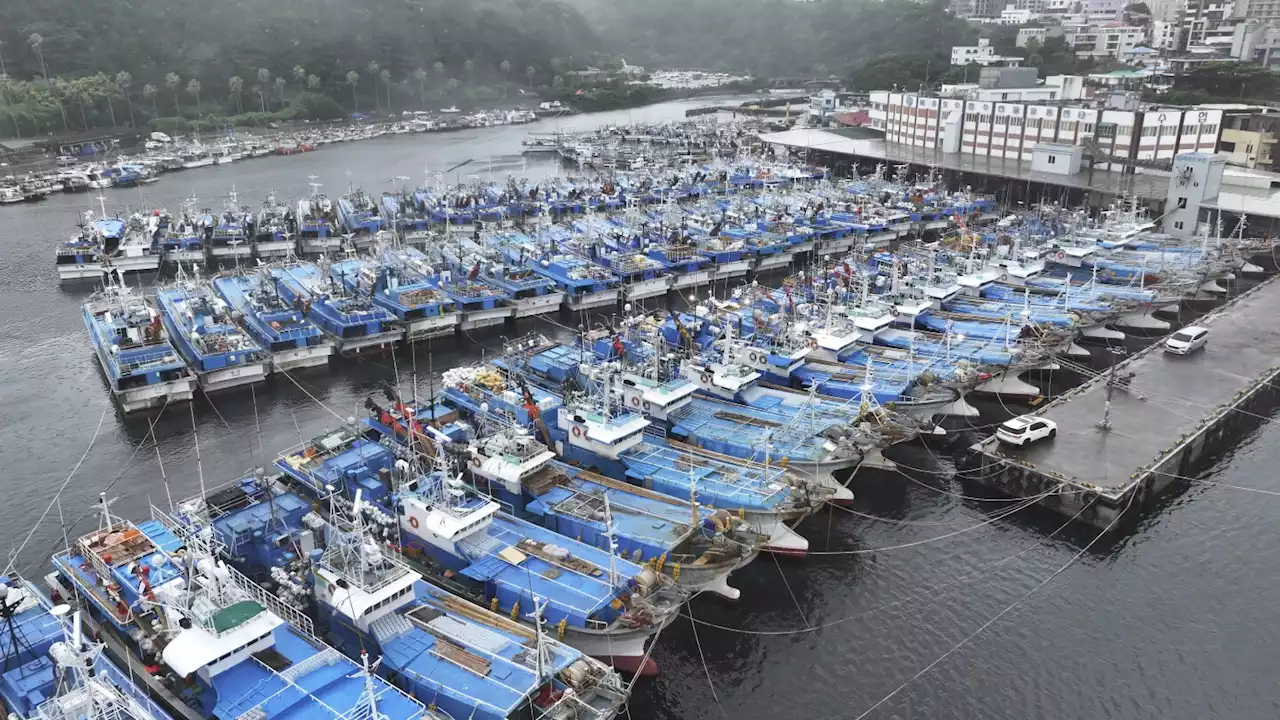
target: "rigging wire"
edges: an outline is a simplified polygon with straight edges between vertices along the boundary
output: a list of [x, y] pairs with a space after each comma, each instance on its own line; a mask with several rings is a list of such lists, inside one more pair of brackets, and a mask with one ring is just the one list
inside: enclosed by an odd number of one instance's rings
[[1030, 589], [980, 626], [955, 645], [853, 719], [861, 720], [891, 699], [917, 679], [926, 674], [952, 654], [964, 646], [1037, 591], [1065, 571], [1088, 551], [1117, 524], [1126, 513], [1137, 494], [1132, 492], [1124, 508], [1087, 544], [1065, 563], [1039, 583]]
[[922, 597], [937, 598], [943, 596], [937, 592], [993, 570], [1032, 551], [1048, 542], [1060, 532], [1072, 524], [1099, 499], [1095, 495], [1073, 515], [1046, 536], [1025, 548], [1013, 554], [984, 567], [954, 578], [936, 586], [921, 588], [901, 599], [890, 602], [835, 620], [802, 629], [788, 630], [750, 630], [722, 625], [689, 617], [694, 623], [724, 631], [753, 636], [788, 636], [806, 634], [823, 630], [891, 608], [906, 604], [914, 599]]
[[1056, 494], [1059, 488], [1054, 488], [1035, 496], [1029, 496], [1021, 505], [994, 513], [985, 520], [977, 524], [938, 536], [896, 545], [873, 548], [836, 551], [808, 551], [807, 555], [816, 556], [864, 555], [919, 546], [956, 536], [986, 526], [1010, 516], [1035, 504], [1046, 497]]
[[59, 501], [62, 494], [84, 462], [95, 443], [107, 415], [112, 409], [110, 402], [106, 404], [87, 447], [51, 499], [43, 512], [33, 525], [20, 545], [12, 553], [4, 572], [5, 575], [9, 574], [13, 569], [18, 557], [28, 544], [41, 524], [57, 504], [61, 516], [61, 509]]

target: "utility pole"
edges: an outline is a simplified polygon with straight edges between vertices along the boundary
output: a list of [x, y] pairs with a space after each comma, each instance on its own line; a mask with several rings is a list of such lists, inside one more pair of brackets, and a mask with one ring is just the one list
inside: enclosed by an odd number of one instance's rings
[[1124, 348], [1110, 348], [1109, 351], [1114, 355], [1109, 370], [1106, 388], [1106, 397], [1104, 407], [1104, 417], [1098, 424], [1099, 429], [1105, 431], [1110, 431], [1112, 426], [1110, 418], [1113, 394], [1118, 386], [1116, 371], [1116, 366], [1120, 361], [1120, 357], [1126, 354]]

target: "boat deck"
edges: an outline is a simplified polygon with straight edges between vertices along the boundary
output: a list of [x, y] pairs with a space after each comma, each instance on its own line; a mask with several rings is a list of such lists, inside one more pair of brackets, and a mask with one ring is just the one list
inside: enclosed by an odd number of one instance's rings
[[[1058, 423], [1058, 436], [1020, 451], [1000, 446], [993, 437], [978, 447], [988, 460], [1015, 464], [1117, 499], [1153, 475], [1184, 474], [1184, 451], [1230, 415], [1240, 415], [1232, 409], [1268, 383], [1277, 372], [1276, 359], [1280, 354], [1280, 333], [1275, 332], [1275, 309], [1280, 302], [1280, 283], [1272, 279], [1196, 323], [1210, 329], [1208, 344], [1200, 351], [1184, 357], [1165, 353], [1160, 342], [1117, 366], [1118, 375], [1134, 373], [1127, 390], [1118, 388], [1113, 392], [1109, 432], [1100, 429], [1108, 387], [1105, 373], [1046, 407], [1040, 414]], [[1169, 470], [1169, 459], [1177, 460]]]

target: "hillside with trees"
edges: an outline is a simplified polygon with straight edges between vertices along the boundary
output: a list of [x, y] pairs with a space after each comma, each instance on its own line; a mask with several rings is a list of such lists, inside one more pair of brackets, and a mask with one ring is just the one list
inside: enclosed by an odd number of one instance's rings
[[555, 0], [140, 0], [8, 0], [0, 5], [0, 126], [6, 134], [58, 131], [132, 123], [140, 126], [156, 118], [202, 118], [250, 124], [294, 117], [326, 118], [354, 111], [373, 113], [498, 99], [526, 88], [552, 85], [554, 60], [575, 55], [586, 61], [601, 43], [578, 11]]

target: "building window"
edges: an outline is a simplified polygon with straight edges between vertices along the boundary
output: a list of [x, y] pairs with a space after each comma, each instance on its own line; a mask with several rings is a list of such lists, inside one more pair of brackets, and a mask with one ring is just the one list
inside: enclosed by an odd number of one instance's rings
[[1149, 127], [1144, 127], [1142, 131], [1142, 137], [1157, 137], [1159, 128], [1156, 126], [1151, 126]]
[[1126, 136], [1130, 135], [1132, 131], [1132, 126], [1121, 125], [1117, 127], [1116, 136]]
[[1081, 123], [1081, 133], [1092, 133], [1094, 129], [1093, 123]]
[[1056, 162], [1056, 156], [1050, 155], [1048, 158], [1048, 163], [1051, 164], [1055, 164]]
[[1174, 223], [1174, 227], [1179, 230], [1183, 229], [1183, 221], [1175, 221]]
[[1217, 124], [1202, 124], [1200, 127], [1200, 134], [1216, 134], [1217, 130]]
[[1222, 151], [1230, 153], [1235, 151], [1236, 145], [1234, 142], [1226, 141], [1221, 141], [1220, 146]]
[[1061, 131], [1067, 133], [1074, 133], [1077, 125], [1076, 121], [1065, 121], [1061, 123]]

